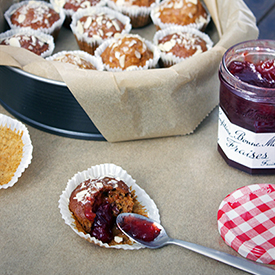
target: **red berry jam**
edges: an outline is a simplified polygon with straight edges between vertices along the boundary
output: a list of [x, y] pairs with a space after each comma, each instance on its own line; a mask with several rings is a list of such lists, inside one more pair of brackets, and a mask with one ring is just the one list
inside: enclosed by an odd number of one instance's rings
[[159, 235], [161, 230], [152, 222], [149, 222], [143, 219], [134, 217], [132, 216], [125, 216], [122, 223], [120, 225], [123, 230], [135, 239], [147, 242], [151, 242], [152, 241]]
[[219, 127], [218, 150], [229, 165], [242, 170], [251, 174], [271, 174], [275, 173], [275, 41], [263, 40], [256, 40], [254, 41], [249, 41], [238, 44], [229, 49], [224, 55], [221, 63], [219, 75], [220, 79], [220, 98], [219, 121]]
[[255, 64], [251, 62], [245, 61], [233, 61], [228, 65], [228, 69], [232, 75], [233, 75], [238, 78], [242, 81], [255, 86], [269, 88], [275, 88], [275, 60], [267, 60], [265, 61], [259, 61], [261, 62]]

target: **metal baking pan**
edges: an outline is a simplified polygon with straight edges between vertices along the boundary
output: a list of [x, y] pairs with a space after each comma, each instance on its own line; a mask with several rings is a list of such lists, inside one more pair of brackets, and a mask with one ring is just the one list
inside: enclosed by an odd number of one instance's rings
[[[26, 72], [20, 69], [6, 66], [0, 66], [0, 104], [8, 111], [17, 118], [27, 124], [44, 131], [62, 136], [81, 139], [94, 140], [105, 140], [105, 139], [82, 108], [64, 82], [55, 81], [34, 75]], [[0, 0], [0, 33], [10, 28], [5, 20], [3, 15], [10, 5], [20, 1], [12, 0]]]
[[6, 66], [0, 66], [0, 81], [1, 85], [0, 94], [0, 102], [9, 112], [20, 120], [34, 127], [47, 132], [67, 137], [91, 140], [105, 140], [104, 138], [72, 94], [64, 82], [56, 81], [33, 75], [20, 69]]

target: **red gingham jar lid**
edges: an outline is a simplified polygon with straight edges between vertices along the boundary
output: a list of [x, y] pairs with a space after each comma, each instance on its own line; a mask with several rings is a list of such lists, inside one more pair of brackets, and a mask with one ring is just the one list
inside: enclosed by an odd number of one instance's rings
[[220, 204], [217, 217], [218, 223], [218, 229], [220, 234], [224, 241], [242, 256], [260, 263], [271, 264], [275, 264], [275, 184], [256, 184], [242, 187], [229, 194]]

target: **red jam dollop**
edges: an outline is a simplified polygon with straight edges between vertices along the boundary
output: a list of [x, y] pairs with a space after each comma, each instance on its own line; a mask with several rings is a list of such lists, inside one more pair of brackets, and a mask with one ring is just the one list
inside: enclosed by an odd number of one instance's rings
[[135, 239], [147, 242], [150, 242], [154, 240], [160, 233], [161, 229], [158, 228], [153, 222], [147, 221], [141, 218], [137, 218], [132, 216], [127, 216], [125, 217], [124, 217], [123, 221], [120, 226], [123, 230]]
[[260, 62], [255, 64], [251, 62], [247, 61], [232, 61], [228, 66], [228, 68], [231, 74], [238, 78], [242, 81], [255, 86], [267, 88], [275, 88], [275, 60], [268, 60], [264, 61], [260, 61]]

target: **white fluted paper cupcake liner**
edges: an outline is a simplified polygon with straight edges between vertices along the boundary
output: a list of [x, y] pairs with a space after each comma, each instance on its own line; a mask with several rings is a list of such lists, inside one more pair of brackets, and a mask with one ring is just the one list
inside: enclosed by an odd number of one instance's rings
[[137, 199], [145, 208], [149, 217], [158, 222], [160, 222], [159, 210], [154, 202], [144, 190], [137, 185], [135, 180], [122, 168], [114, 164], [107, 163], [94, 166], [84, 171], [79, 172], [72, 177], [68, 182], [66, 188], [62, 193], [59, 200], [59, 207], [61, 215], [65, 222], [65, 224], [69, 225], [74, 232], [81, 237], [90, 242], [105, 248], [112, 248], [128, 250], [132, 250], [144, 248], [145, 247], [137, 243], [133, 243], [132, 245], [124, 244], [113, 245], [111, 246], [89, 235], [79, 231], [78, 230], [75, 224], [75, 221], [69, 208], [69, 199], [72, 192], [80, 183], [90, 178], [101, 178], [107, 176], [115, 178], [124, 182], [127, 186], [132, 188], [135, 192]]
[[23, 143], [23, 155], [20, 163], [14, 175], [8, 184], [0, 185], [0, 189], [5, 189], [9, 187], [12, 187], [18, 180], [27, 167], [30, 165], [32, 158], [32, 154], [33, 148], [32, 144], [28, 130], [24, 124], [17, 120], [3, 114], [0, 114], [0, 125], [9, 128], [14, 131], [14, 130], [19, 131], [23, 131], [22, 139]]

